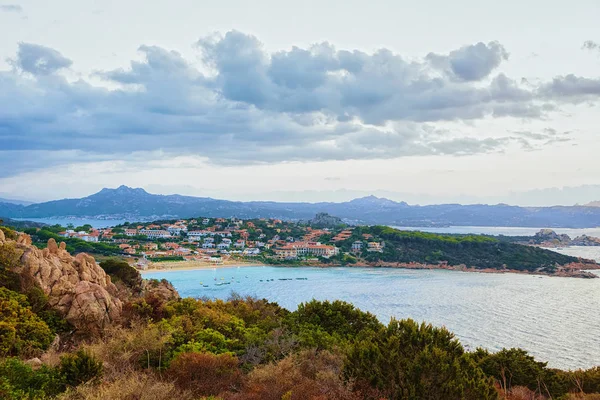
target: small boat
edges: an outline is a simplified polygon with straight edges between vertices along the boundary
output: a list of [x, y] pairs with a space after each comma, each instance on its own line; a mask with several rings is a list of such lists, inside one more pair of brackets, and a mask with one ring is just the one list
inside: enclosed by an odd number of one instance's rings
[[209, 287], [209, 285], [203, 285], [203, 287]]

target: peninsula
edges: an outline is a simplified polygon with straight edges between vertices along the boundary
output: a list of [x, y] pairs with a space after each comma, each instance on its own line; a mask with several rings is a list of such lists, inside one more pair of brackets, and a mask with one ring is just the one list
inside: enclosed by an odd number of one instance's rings
[[553, 252], [537, 246], [510, 242], [505, 238], [480, 235], [443, 235], [414, 231], [404, 231], [384, 226], [348, 226], [339, 218], [321, 212], [313, 219], [295, 222], [264, 218], [252, 219], [199, 217], [190, 219], [164, 220], [147, 223], [128, 222], [111, 228], [95, 229], [88, 225], [77, 227], [49, 226], [23, 229], [38, 247], [43, 248], [50, 239], [65, 242], [66, 249], [73, 253], [85, 252], [101, 257], [120, 256], [139, 269], [168, 268], [191, 268], [198, 266], [255, 264], [291, 266], [309, 265], [322, 267], [345, 266], [388, 267], [419, 269], [446, 269], [466, 271], [503, 273], [507, 272], [588, 278], [598, 278], [595, 274], [586, 271], [600, 268], [596, 262]]

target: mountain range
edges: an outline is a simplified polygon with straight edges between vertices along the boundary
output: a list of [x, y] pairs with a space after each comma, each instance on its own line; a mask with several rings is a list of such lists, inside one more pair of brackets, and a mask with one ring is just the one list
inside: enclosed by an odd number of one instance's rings
[[510, 206], [505, 204], [489, 205], [477, 204], [471, 205], [449, 204], [419, 206], [372, 196], [364, 197], [341, 203], [328, 202], [312, 203], [255, 201], [243, 202], [191, 196], [150, 194], [143, 189], [121, 186], [115, 189], [106, 188], [92, 195], [78, 199], [65, 199], [26, 205], [0, 202], [0, 216], [18, 218], [82, 217], [93, 218], [114, 218], [127, 219], [131, 221], [205, 216], [209, 217], [276, 218], [292, 220], [309, 219], [319, 212], [325, 212], [341, 218], [350, 223], [381, 224], [403, 226], [511, 226], [534, 227], [563, 227], [580, 228], [600, 226], [600, 207], [575, 206], [529, 207]]

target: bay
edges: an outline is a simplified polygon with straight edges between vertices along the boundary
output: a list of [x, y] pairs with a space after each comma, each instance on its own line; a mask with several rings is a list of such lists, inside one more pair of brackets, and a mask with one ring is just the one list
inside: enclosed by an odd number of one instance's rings
[[[226, 299], [234, 292], [243, 295], [250, 295], [276, 302], [290, 310], [295, 310], [298, 304], [312, 299], [349, 301], [361, 309], [375, 314], [385, 324], [392, 318], [410, 318], [446, 327], [454, 333], [469, 350], [479, 346], [495, 351], [505, 347], [521, 347], [542, 361], [547, 361], [551, 367], [568, 369], [587, 368], [600, 364], [600, 316], [598, 312], [600, 303], [600, 279], [591, 280], [514, 274], [490, 274], [435, 270], [412, 270], [377, 268], [348, 268], [266, 267], [239, 267], [184, 271], [146, 272], [144, 278], [166, 279], [172, 282], [183, 297], [204, 297]], [[216, 286], [224, 281], [231, 283]]]
[[47, 224], [52, 225], [58, 224], [64, 227], [71, 223], [75, 227], [82, 226], [86, 224], [90, 225], [94, 228], [98, 229], [116, 226], [127, 221], [123, 219], [109, 219], [87, 218], [13, 218], [16, 220], [25, 221], [29, 221]]

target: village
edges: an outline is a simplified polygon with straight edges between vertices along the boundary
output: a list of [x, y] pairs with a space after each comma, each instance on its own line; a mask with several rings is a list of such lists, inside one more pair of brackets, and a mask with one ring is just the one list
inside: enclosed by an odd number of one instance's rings
[[342, 225], [335, 227], [314, 228], [308, 224], [302, 224], [276, 219], [262, 219], [244, 220], [237, 218], [199, 218], [171, 221], [160, 221], [149, 223], [126, 223], [111, 228], [97, 229], [87, 226], [63, 231], [58, 234], [66, 238], [75, 238], [89, 242], [106, 242], [116, 244], [124, 256], [135, 259], [134, 265], [144, 270], [150, 262], [173, 261], [200, 261], [219, 265], [232, 260], [266, 262], [290, 262], [294, 261], [311, 262], [325, 261], [338, 257], [357, 257], [363, 252], [383, 252], [384, 243], [373, 239], [373, 235], [354, 232], [355, 228]]

